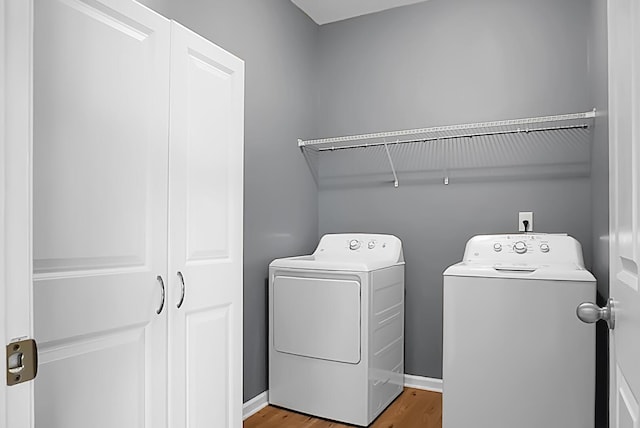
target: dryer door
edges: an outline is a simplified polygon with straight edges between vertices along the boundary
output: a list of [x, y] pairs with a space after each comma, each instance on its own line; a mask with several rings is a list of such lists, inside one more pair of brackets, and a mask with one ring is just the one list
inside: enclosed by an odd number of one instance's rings
[[360, 301], [360, 283], [356, 280], [296, 277], [292, 276], [275, 276], [273, 287], [273, 333], [274, 347], [276, 351], [308, 357], [355, 364], [360, 362], [360, 320], [361, 316]]

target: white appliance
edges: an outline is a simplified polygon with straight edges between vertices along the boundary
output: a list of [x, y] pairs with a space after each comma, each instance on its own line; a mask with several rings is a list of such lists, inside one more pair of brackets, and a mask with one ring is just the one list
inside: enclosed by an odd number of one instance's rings
[[330, 234], [322, 237], [315, 252], [311, 255], [273, 260], [269, 267], [269, 402], [274, 405], [325, 418], [362, 426], [368, 426], [403, 390], [404, 378], [404, 261], [401, 242], [396, 236], [375, 234]]
[[595, 278], [584, 268], [581, 246], [574, 238], [565, 235], [516, 234], [477, 236], [467, 242], [463, 261], [444, 271], [443, 428], [593, 428], [595, 391], [595, 326], [582, 323], [576, 316], [576, 308], [581, 302], [594, 301], [596, 294]]

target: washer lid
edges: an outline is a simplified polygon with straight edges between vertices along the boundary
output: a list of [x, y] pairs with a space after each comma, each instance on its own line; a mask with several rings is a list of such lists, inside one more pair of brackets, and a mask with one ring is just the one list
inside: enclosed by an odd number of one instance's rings
[[374, 234], [327, 234], [322, 237], [314, 253], [309, 255], [277, 259], [271, 263], [269, 267], [280, 267], [302, 269], [367, 272], [399, 264], [404, 264], [402, 245], [400, 239], [392, 235]]

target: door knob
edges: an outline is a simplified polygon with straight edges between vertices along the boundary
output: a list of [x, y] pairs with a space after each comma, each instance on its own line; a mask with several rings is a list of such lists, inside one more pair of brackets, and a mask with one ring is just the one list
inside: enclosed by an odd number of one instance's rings
[[577, 317], [582, 321], [586, 323], [594, 323], [600, 320], [606, 321], [609, 329], [614, 329], [615, 323], [614, 303], [612, 298], [609, 298], [606, 305], [600, 309], [595, 303], [587, 302], [582, 303], [577, 307], [576, 312]]

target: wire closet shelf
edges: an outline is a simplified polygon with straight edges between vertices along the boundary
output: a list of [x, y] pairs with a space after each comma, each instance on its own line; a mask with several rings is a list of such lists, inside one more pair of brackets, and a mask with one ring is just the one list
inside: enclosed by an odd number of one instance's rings
[[[425, 143], [437, 146], [441, 142], [443, 146], [453, 141], [464, 144], [476, 142], [498, 142], [521, 141], [520, 137], [533, 138], [539, 138], [543, 135], [565, 132], [577, 132], [582, 136], [578, 139], [588, 138], [588, 131], [592, 126], [596, 113], [596, 109], [586, 112], [496, 121], [410, 129], [326, 138], [305, 140], [298, 139], [298, 147], [306, 154], [315, 153], [314, 157], [322, 153], [346, 151], [357, 149], [379, 148], [384, 153], [394, 178], [394, 185], [398, 187], [398, 177], [390, 149], [406, 146], [420, 145]], [[448, 178], [444, 176], [444, 183], [448, 185]]]

